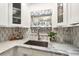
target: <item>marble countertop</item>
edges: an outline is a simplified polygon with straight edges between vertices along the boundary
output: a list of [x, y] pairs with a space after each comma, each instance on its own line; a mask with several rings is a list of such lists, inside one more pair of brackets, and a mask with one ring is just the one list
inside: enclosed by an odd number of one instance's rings
[[48, 48], [44, 47], [35, 46], [31, 45], [29, 45], [23, 44], [28, 41], [27, 39], [23, 39], [21, 40], [16, 40], [12, 41], [0, 42], [0, 53], [2, 53], [7, 50], [16, 46], [20, 46], [28, 48], [36, 49], [44, 51], [53, 53], [53, 52], [66, 54], [69, 55], [74, 56], [78, 56], [79, 54], [79, 49], [74, 46], [68, 44], [64, 44], [53, 42], [48, 44]]

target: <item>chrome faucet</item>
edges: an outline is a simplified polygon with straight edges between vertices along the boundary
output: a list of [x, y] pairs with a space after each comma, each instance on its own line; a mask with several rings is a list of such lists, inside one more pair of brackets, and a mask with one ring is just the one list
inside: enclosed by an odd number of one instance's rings
[[40, 28], [37, 28], [37, 30], [38, 40], [40, 40], [40, 36], [39, 33]]

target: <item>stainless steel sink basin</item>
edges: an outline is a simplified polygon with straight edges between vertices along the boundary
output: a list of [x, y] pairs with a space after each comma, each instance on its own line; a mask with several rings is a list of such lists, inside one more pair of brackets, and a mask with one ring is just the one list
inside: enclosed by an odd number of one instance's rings
[[48, 47], [48, 42], [40, 41], [28, 40], [30, 41], [25, 42], [24, 44], [32, 45], [44, 47]]

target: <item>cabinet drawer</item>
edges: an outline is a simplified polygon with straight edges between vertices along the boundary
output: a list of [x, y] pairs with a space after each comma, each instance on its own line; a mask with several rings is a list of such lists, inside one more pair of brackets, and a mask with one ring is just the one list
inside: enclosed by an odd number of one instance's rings
[[47, 52], [39, 50], [34, 50], [33, 48], [32, 52], [32, 56], [51, 56], [51, 53], [49, 52]]
[[31, 56], [32, 52], [32, 50], [28, 48], [20, 47], [19, 47], [17, 51], [18, 51], [18, 55], [25, 56]]

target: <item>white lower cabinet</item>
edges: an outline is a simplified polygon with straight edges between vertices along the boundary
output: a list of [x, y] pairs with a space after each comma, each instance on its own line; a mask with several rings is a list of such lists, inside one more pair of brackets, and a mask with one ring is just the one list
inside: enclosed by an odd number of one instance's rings
[[51, 53], [39, 50], [27, 48], [21, 47], [19, 47], [18, 50], [18, 55], [21, 56], [19, 55], [24, 56], [51, 56]]
[[49, 52], [41, 50], [34, 49], [30, 48], [23, 47], [19, 47], [17, 51], [18, 51], [18, 55], [21, 56], [67, 56], [64, 54], [52, 52]]
[[17, 56], [18, 55], [17, 52], [17, 47], [12, 47], [14, 48], [11, 48], [7, 50], [0, 54], [0, 56]]
[[22, 47], [14, 47], [12, 48], [7, 50], [0, 54], [0, 56], [67, 56], [65, 55], [60, 53], [50, 52], [39, 50], [30, 48]]
[[33, 49], [32, 51], [32, 55], [35, 56], [51, 56], [51, 53], [49, 52], [47, 52], [39, 50], [35, 50]]
[[14, 53], [13, 49], [13, 48], [6, 51], [4, 51], [4, 52], [0, 54], [0, 56], [13, 56], [13, 52]]
[[28, 48], [22, 47], [18, 47], [17, 53], [19, 53], [16, 55], [21, 56], [31, 56], [32, 54], [32, 50]]

